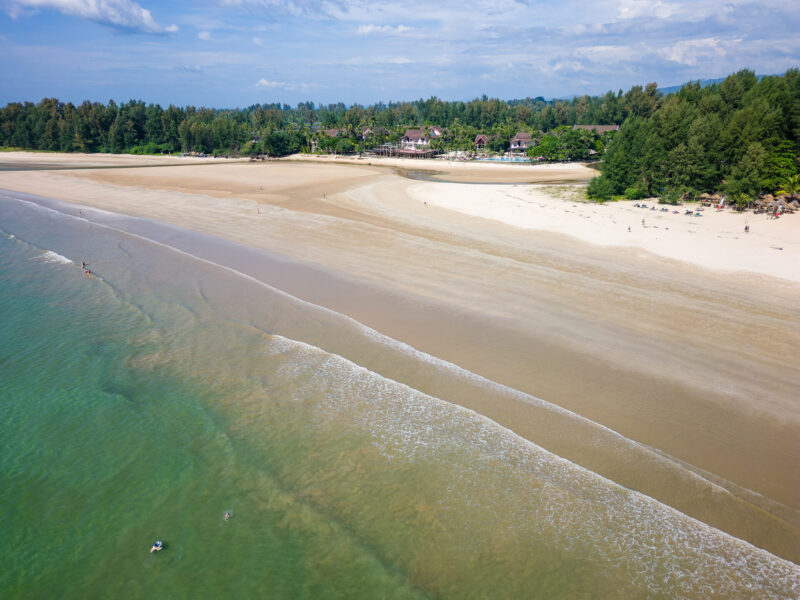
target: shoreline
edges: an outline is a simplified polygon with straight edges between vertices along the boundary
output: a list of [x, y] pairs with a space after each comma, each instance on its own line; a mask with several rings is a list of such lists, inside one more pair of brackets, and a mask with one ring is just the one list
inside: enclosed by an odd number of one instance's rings
[[[153, 222], [124, 218], [87, 208], [88, 222], [108, 225], [155, 242], [207, 263], [210, 268], [246, 278], [221, 294], [223, 300], [233, 292], [237, 298], [216, 306], [237, 321], [254, 319], [255, 314], [240, 315], [237, 305], [248, 295], [254, 276], [281, 295], [287, 293], [301, 304], [326, 315], [317, 325], [327, 324], [323, 329], [302, 327], [292, 336], [354, 361], [383, 375], [489, 418], [523, 438], [604, 477], [642, 493], [681, 512], [785, 558], [798, 559], [793, 553], [792, 530], [800, 527], [800, 514], [751, 493], [672, 457], [663, 457], [660, 453], [574, 414], [536, 398], [524, 398], [524, 392], [499, 387], [476, 372], [460, 372], [457, 366], [438, 363], [436, 356], [417, 356], [417, 350], [396, 345], [397, 337], [378, 343], [383, 347], [376, 359], [373, 352], [356, 350], [354, 357], [347, 350], [352, 333], [342, 336], [334, 331], [343, 324], [357, 333], [369, 323], [349, 322], [349, 316], [323, 305], [357, 286], [360, 292], [357, 307], [347, 301], [342, 309], [379, 312], [390, 301], [399, 323], [418, 336], [435, 322], [451, 343], [468, 322], [469, 328], [480, 336], [496, 337], [499, 331], [476, 315], [465, 312], [454, 315], [449, 308], [410, 297], [400, 300], [394, 292], [354, 281], [315, 266], [263, 255], [255, 262], [245, 256], [253, 250], [229, 247], [226, 242], [179, 230]], [[29, 199], [62, 212], [69, 206], [39, 198]], [[434, 371], [424, 382], [420, 380], [419, 362]], [[502, 329], [503, 340], [514, 339], [514, 331]], [[593, 357], [589, 356], [582, 369], [589, 369]], [[577, 356], [571, 355], [572, 367], [578, 366]], [[305, 296], [316, 294], [319, 304]], [[448, 323], [456, 329], [441, 328]], [[332, 325], [334, 332], [323, 334]], [[213, 294], [220, 303], [220, 293]], [[559, 350], [550, 347], [547, 353]]]
[[[783, 359], [800, 340], [798, 317], [786, 310], [799, 290], [795, 282], [770, 276], [687, 268], [688, 263], [659, 259], [640, 251], [621, 253], [618, 247], [591, 245], [555, 232], [523, 228], [424, 202], [430, 197], [472, 200], [467, 185], [413, 181], [376, 169], [275, 163], [214, 165], [179, 169], [138, 169], [134, 175], [121, 171], [0, 173], [0, 181], [47, 192], [40, 195], [171, 224], [320, 267], [340, 283], [312, 277], [281, 284], [298, 297], [349, 316], [386, 335], [487, 378], [560, 406], [728, 482], [765, 495], [798, 512], [795, 495], [800, 473], [792, 461], [799, 448], [795, 428], [800, 418], [794, 397], [800, 377], [797, 367]], [[536, 443], [544, 434], [523, 410], [510, 403], [490, 403], [475, 396], [472, 408]], [[711, 523], [722, 516], [708, 513], [701, 499], [684, 493], [689, 513]], [[492, 186], [479, 186], [481, 202], [504, 200]], [[675, 493], [652, 482], [657, 500]], [[617, 468], [616, 477], [632, 477], [636, 471]], [[547, 206], [564, 206], [564, 200], [551, 198]], [[723, 529], [752, 527], [732, 522]], [[559, 430], [568, 446], [570, 432]]]

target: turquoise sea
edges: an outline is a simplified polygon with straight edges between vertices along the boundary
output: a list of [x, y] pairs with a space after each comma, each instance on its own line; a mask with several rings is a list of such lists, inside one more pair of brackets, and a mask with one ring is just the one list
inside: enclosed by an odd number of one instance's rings
[[[4, 192], [0, 197], [0, 526], [2, 533], [0, 598], [453, 598], [795, 598], [800, 596], [800, 568], [547, 452], [489, 420], [437, 397], [468, 392], [471, 378], [337, 315], [296, 299], [239, 272], [238, 264], [254, 260], [228, 246], [211, 252], [206, 239], [97, 211], [84, 220], [62, 205]], [[164, 552], [148, 553], [156, 538], [164, 539]], [[88, 278], [79, 265], [84, 259], [93, 273]], [[228, 256], [226, 267], [208, 256]]]

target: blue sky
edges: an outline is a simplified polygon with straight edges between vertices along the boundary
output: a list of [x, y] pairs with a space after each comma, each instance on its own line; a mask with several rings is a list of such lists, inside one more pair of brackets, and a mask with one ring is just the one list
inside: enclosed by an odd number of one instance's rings
[[296, 103], [300, 101], [360, 103], [435, 97], [467, 100], [484, 94], [505, 99], [529, 96], [562, 97], [586, 93], [593, 95], [654, 81], [664, 87], [693, 79], [721, 77], [746, 67], [760, 74], [775, 74], [800, 65], [800, 7], [797, 0], [693, 0], [596, 0], [589, 2], [570, 0], [372, 0], [182, 0], [166, 2], [124, 0], [0, 0], [0, 103], [54, 97], [75, 102], [139, 99], [162, 104], [234, 107], [266, 102]]

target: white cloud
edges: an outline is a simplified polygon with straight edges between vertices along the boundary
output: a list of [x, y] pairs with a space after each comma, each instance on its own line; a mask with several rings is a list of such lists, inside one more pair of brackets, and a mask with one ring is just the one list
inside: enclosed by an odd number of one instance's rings
[[354, 66], [368, 66], [392, 64], [397, 65], [401, 65], [410, 64], [414, 61], [404, 56], [388, 56], [375, 55], [367, 57], [361, 56], [354, 56], [342, 61], [342, 64]]
[[614, 45], [598, 45], [594, 46], [583, 46], [574, 49], [573, 54], [583, 60], [589, 60], [598, 63], [611, 64], [628, 62], [643, 56], [645, 48], [638, 46], [634, 47]]
[[197, 37], [201, 40], [207, 41], [211, 40], [211, 33], [208, 31], [203, 31], [199, 33], [198, 33]]
[[660, 51], [661, 56], [671, 61], [684, 65], [693, 66], [697, 65], [699, 59], [706, 59], [714, 57], [722, 57], [726, 56], [726, 52], [724, 48], [720, 47], [720, 40], [716, 38], [702, 38], [704, 39], [686, 40], [678, 42], [670, 47], [664, 48]]
[[629, 19], [639, 17], [655, 17], [663, 19], [669, 18], [680, 11], [680, 6], [676, 3], [647, 0], [621, 0], [618, 10], [619, 17], [623, 19]]
[[318, 87], [310, 84], [304, 83], [285, 82], [279, 81], [273, 81], [262, 78], [256, 83], [256, 87], [270, 89], [277, 89], [289, 91], [298, 90], [305, 91], [313, 87]]
[[150, 12], [137, 3], [130, 0], [9, 0], [8, 5], [8, 14], [14, 18], [20, 15], [27, 9], [37, 10], [42, 9], [55, 10], [64, 14], [82, 18], [104, 24], [141, 31], [147, 33], [169, 33], [177, 31], [177, 26], [173, 25], [166, 27], [159, 25], [153, 18]]
[[328, 5], [332, 3], [328, 0], [218, 0], [222, 5], [245, 8], [269, 9], [271, 11], [278, 12], [295, 16], [327, 16], [328, 12]]
[[385, 34], [400, 34], [412, 30], [413, 28], [402, 25], [402, 24], [395, 27], [387, 25], [378, 25], [371, 24], [367, 25], [358, 26], [357, 33], [360, 35], [369, 35], [374, 33]]

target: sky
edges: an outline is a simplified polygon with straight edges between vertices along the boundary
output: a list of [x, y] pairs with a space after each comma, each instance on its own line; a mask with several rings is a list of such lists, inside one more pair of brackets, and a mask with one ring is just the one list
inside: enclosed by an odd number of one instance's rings
[[800, 64], [800, 2], [796, 0], [554, 0], [179, 0], [175, 1], [93, 0], [0, 0], [0, 106], [13, 101], [38, 101], [47, 96], [74, 102], [138, 99], [151, 103], [231, 108], [274, 102], [295, 105], [299, 102], [363, 104], [437, 97], [446, 100], [467, 100], [484, 95], [504, 99], [531, 97], [559, 98], [585, 94], [595, 95], [656, 81], [662, 88], [698, 79], [719, 78], [748, 67], [758, 74], [780, 74]]

